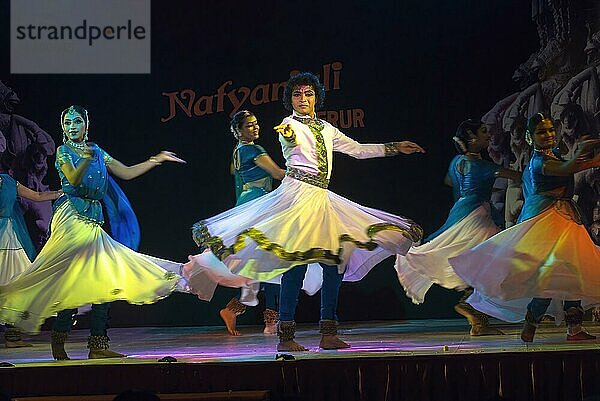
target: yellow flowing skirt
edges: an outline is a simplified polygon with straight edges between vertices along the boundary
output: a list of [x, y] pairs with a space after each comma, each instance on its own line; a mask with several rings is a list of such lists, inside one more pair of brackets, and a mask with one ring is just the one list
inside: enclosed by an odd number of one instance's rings
[[178, 271], [180, 264], [140, 254], [115, 241], [97, 224], [80, 217], [68, 201], [56, 210], [51, 223], [51, 233], [50, 238], [33, 263], [17, 279], [6, 285], [0, 287], [0, 320], [13, 324], [27, 332], [37, 333], [44, 320], [62, 310], [76, 308], [89, 304], [98, 304], [121, 300], [134, 304], [149, 304], [167, 296], [176, 288], [180, 277], [171, 271]]
[[564, 300], [582, 300], [584, 304], [594, 304], [600, 302], [600, 248], [593, 243], [585, 227], [559, 212], [556, 207], [552, 207], [539, 215], [506, 229], [474, 248], [450, 259], [454, 271], [468, 284], [485, 296], [501, 300], [513, 300], [536, 297]]

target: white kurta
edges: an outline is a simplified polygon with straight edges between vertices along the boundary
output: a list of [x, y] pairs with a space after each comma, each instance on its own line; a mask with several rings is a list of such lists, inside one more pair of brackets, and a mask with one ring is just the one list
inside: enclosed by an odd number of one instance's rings
[[[287, 174], [280, 186], [273, 192], [197, 223], [194, 228], [194, 238], [199, 245], [207, 248], [224, 263], [233, 274], [254, 280], [278, 282], [282, 274], [296, 265], [314, 262], [336, 265], [346, 281], [359, 281], [377, 264], [389, 256], [406, 253], [410, 246], [421, 239], [422, 229], [409, 219], [359, 205], [326, 189], [332, 170], [333, 152], [338, 151], [360, 159], [386, 156], [386, 144], [361, 144], [346, 136], [330, 124], [321, 120], [313, 120], [312, 127], [291, 116], [283, 120], [282, 124], [290, 124], [295, 134], [292, 138], [279, 137], [286, 162]], [[202, 262], [206, 257], [192, 258], [182, 272], [189, 279], [202, 270], [201, 277], [210, 277], [205, 272], [212, 268]], [[307, 277], [304, 284], [312, 289], [319, 286]], [[203, 294], [202, 299], [209, 299], [212, 294]], [[321, 279], [321, 275], [314, 275], [316, 281]]]

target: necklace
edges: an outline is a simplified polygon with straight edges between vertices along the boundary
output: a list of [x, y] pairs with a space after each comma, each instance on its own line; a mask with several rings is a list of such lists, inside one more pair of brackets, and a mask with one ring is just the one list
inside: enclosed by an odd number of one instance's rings
[[539, 153], [547, 156], [556, 160], [560, 160], [558, 158], [550, 148], [545, 148], [547, 149], [535, 149], [535, 151]]
[[87, 145], [84, 141], [80, 142], [75, 142], [69, 139], [65, 143], [69, 146], [73, 147], [73, 148], [81, 150], [85, 150], [87, 149]]

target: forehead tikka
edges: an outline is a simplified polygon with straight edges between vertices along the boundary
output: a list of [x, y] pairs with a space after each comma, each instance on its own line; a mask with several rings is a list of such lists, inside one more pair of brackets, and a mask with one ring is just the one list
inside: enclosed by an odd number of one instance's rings
[[[85, 114], [85, 116], [81, 115], [75, 108], [73, 105], [68, 108], [66, 114], [65, 112], [65, 117], [76, 118], [74, 117], [81, 116], [86, 122], [88, 126], [90, 124], [88, 113], [86, 109], [83, 109]], [[62, 125], [62, 120], [61, 123]]]
[[70, 106], [67, 111], [67, 115], [74, 118], [75, 117], [79, 114], [73, 106]]

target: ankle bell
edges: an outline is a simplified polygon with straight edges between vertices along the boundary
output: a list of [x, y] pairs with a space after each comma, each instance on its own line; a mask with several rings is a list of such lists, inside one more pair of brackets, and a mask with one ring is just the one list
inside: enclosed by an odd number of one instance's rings
[[225, 307], [225, 309], [227, 309], [231, 311], [237, 316], [241, 315], [242, 314], [246, 311], [246, 306], [239, 301], [238, 299], [234, 298], [232, 298]]
[[17, 342], [22, 340], [21, 332], [19, 329], [12, 327], [6, 329], [4, 333], [4, 337], [7, 342]]
[[88, 337], [88, 344], [87, 348], [91, 350], [105, 350], [109, 349], [109, 337], [105, 335], [98, 336], [96, 335], [92, 335]]
[[337, 335], [338, 331], [338, 322], [334, 320], [320, 320], [319, 325], [319, 332], [323, 335]]
[[280, 342], [293, 341], [295, 337], [296, 327], [296, 321], [279, 321], [277, 325], [277, 332]]
[[265, 325], [273, 325], [277, 323], [278, 317], [278, 312], [274, 310], [270, 309], [266, 309], [263, 313], [263, 318]]

